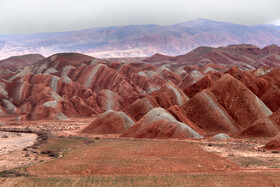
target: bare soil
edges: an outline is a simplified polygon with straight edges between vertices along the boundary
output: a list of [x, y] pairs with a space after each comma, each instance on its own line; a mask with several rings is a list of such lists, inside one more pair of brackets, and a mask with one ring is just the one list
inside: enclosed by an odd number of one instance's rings
[[275, 150], [266, 150], [262, 148], [269, 139], [267, 138], [257, 138], [255, 139], [233, 139], [222, 141], [218, 141], [204, 140], [200, 143], [200, 147], [207, 151], [215, 154], [232, 161], [245, 168], [258, 169], [280, 168], [280, 152]]
[[[118, 134], [94, 135], [84, 135], [79, 132], [92, 121], [92, 117], [87, 119], [71, 119], [63, 121], [36, 121], [27, 123], [23, 122], [19, 125], [11, 124], [7, 123], [5, 127], [22, 128], [28, 127], [33, 130], [41, 130], [50, 132], [50, 136], [46, 144], [39, 145], [35, 150], [29, 144], [19, 147], [9, 146], [11, 151], [1, 150], [3, 153], [0, 157], [0, 171], [14, 168], [18, 171], [28, 172], [31, 176], [25, 177], [0, 178], [0, 186], [280, 186], [280, 153], [265, 150], [261, 148], [270, 139], [238, 139], [234, 138], [227, 140], [219, 141], [215, 141], [209, 138], [198, 140], [184, 139], [186, 140], [170, 139], [162, 139], [158, 140], [144, 139], [128, 139], [120, 138]], [[24, 137], [25, 140], [31, 137], [14, 133], [5, 133], [13, 140]], [[1, 140], [8, 141], [6, 137], [0, 139]]]

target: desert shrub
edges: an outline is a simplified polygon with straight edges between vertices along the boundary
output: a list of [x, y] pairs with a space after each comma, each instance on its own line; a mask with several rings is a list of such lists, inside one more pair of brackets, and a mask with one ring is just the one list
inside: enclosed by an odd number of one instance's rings
[[5, 134], [0, 137], [4, 138], [9, 138], [9, 136]]

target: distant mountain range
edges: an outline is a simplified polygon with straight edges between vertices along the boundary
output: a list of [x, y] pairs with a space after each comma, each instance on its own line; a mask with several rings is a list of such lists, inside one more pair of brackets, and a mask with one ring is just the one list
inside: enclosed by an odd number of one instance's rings
[[210, 47], [205, 46], [199, 47], [185, 54], [177, 56], [168, 56], [160, 54], [156, 54], [142, 61], [155, 65], [165, 65], [171, 67], [179, 67], [189, 65], [194, 65], [202, 67], [208, 64], [213, 64], [223, 66], [229, 68], [235, 66], [237, 66], [242, 69], [247, 70], [251, 69], [252, 70], [258, 68], [262, 66], [279, 67], [280, 65], [280, 47], [276, 45], [270, 45], [263, 48], [259, 48], [256, 46], [248, 44], [242, 44], [238, 45], [230, 45], [226, 47], [220, 47], [216, 48]]
[[135, 25], [94, 28], [78, 31], [51, 33], [43, 33], [23, 35], [0, 35], [0, 59], [6, 58], [12, 56], [34, 53], [38, 53], [47, 56], [55, 53], [64, 52], [77, 52], [86, 54], [101, 58], [124, 57], [139, 57], [150, 56], [157, 53], [173, 56], [184, 54], [197, 47], [202, 46], [212, 46], [210, 47], [226, 46], [232, 44], [252, 44], [262, 48], [262, 47], [273, 44], [280, 45], [280, 26], [268, 25], [258, 25], [248, 26], [223, 22], [219, 22], [205, 19], [199, 19], [195, 20], [166, 26], [152, 24], [146, 25]]

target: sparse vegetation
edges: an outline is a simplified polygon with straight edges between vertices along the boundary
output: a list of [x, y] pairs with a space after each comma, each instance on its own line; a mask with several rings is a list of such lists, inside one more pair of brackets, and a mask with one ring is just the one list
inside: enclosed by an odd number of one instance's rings
[[41, 151], [41, 154], [45, 154], [51, 157], [57, 158], [61, 155], [60, 154], [58, 151], [48, 150], [45, 150]]
[[257, 158], [251, 157], [241, 157], [240, 160], [240, 165], [243, 167], [248, 167], [253, 165], [255, 166], [259, 166], [263, 165], [263, 161]]
[[5, 134], [0, 137], [2, 138], [8, 138], [10, 137], [6, 134]]
[[19, 171], [15, 169], [12, 169], [10, 170], [1, 171], [0, 174], [0, 178], [15, 177], [28, 177], [31, 175], [28, 173], [23, 171]]
[[[46, 144], [43, 144], [38, 147], [38, 151], [43, 154], [47, 154], [56, 158], [46, 162], [40, 162], [34, 165], [28, 166], [22, 170], [17, 170], [5, 171], [0, 173], [0, 177], [17, 177], [15, 178], [8, 178], [21, 186], [108, 186], [200, 186], [203, 184], [210, 186], [222, 185], [223, 186], [246, 186], [248, 180], [252, 181], [252, 185], [259, 185], [268, 186], [268, 182], [254, 173], [244, 173], [238, 170], [240, 168], [231, 162], [204, 151], [195, 144], [182, 141], [158, 140], [127, 140], [99, 139], [67, 138], [59, 137], [61, 138], [49, 138]], [[241, 166], [261, 165], [264, 161], [255, 158], [247, 157], [241, 158], [236, 156], [235, 159], [240, 159]], [[280, 184], [280, 173], [276, 173], [270, 174], [263, 174], [276, 184]], [[62, 153], [63, 156], [58, 159], [56, 153]], [[277, 166], [271, 166], [272, 170], [278, 168]], [[17, 178], [22, 175], [25, 178]]]
[[[21, 183], [21, 186], [27, 187], [38, 186], [62, 186], [66, 187], [70, 186], [74, 186], [78, 187], [83, 186], [189, 186], [193, 187], [200, 186], [248, 186], [248, 180], [254, 186], [269, 186], [271, 183], [263, 178], [251, 173], [238, 173], [224, 174], [220, 173], [214, 174], [209, 174], [206, 173], [202, 174], [181, 174], [175, 175], [171, 174], [157, 175], [124, 176], [120, 175], [106, 176], [75, 176], [67, 177], [69, 176], [61, 177], [31, 177], [24, 180], [20, 179], [17, 180], [17, 183]], [[280, 178], [279, 174], [272, 173], [263, 175], [276, 185], [280, 184]]]

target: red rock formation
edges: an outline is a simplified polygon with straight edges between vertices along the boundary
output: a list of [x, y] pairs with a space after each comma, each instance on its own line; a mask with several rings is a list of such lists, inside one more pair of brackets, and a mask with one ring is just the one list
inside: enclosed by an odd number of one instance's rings
[[280, 109], [279, 109], [271, 115], [270, 114], [269, 119], [271, 119], [278, 128], [279, 130], [280, 128]]
[[280, 85], [280, 70], [279, 66], [278, 68], [273, 68], [271, 69], [261, 77], [270, 83], [270, 87], [265, 90], [264, 94], [260, 97], [264, 102], [273, 112], [279, 109], [280, 107]]
[[201, 79], [195, 83], [188, 87], [184, 89], [183, 90], [183, 91], [187, 96], [191, 98], [192, 97], [196, 94], [204, 89], [206, 89], [212, 86], [214, 82], [218, 80], [222, 75], [221, 73], [217, 72], [213, 73], [209, 73], [206, 75]]
[[[262, 67], [254, 71], [246, 71], [240, 70], [261, 66], [256, 64], [260, 58], [271, 54], [278, 55], [277, 49], [273, 47], [261, 50], [251, 46], [229, 46], [222, 48], [199, 48], [186, 55], [169, 58], [170, 62], [147, 64], [138, 59], [131, 63], [128, 59], [117, 62], [106, 60], [102, 60], [80, 54], [71, 53], [54, 55], [32, 66], [10, 73], [4, 73], [0, 77], [5, 78], [0, 80], [0, 114], [19, 114], [18, 120], [60, 120], [74, 117], [97, 116], [99, 120], [92, 127], [95, 133], [121, 133], [125, 132], [124, 136], [134, 137], [157, 138], [182, 138], [201, 137], [197, 134], [206, 135], [212, 135], [223, 132], [233, 134], [240, 133], [244, 136], [274, 136], [280, 126], [280, 118], [278, 114], [280, 103], [280, 68]], [[123, 111], [137, 121], [136, 126], [126, 132], [123, 127], [124, 119], [119, 113]], [[223, 75], [225, 69], [221, 64], [230, 67], [238, 61], [242, 68], [233, 67]], [[108, 110], [119, 111], [111, 114]], [[188, 66], [189, 62], [197, 64]], [[108, 119], [106, 125], [102, 124]], [[275, 127], [271, 126], [270, 121]], [[103, 112], [105, 116], [101, 117]]]
[[159, 106], [156, 100], [151, 96], [147, 95], [146, 97], [142, 98], [141, 98], [137, 100], [133, 103], [126, 109], [126, 113], [132, 117], [136, 120], [138, 121], [141, 118], [152, 109], [158, 107], [160, 107]]
[[188, 66], [183, 66], [183, 69], [188, 73], [189, 73], [195, 70], [199, 70], [199, 67], [195, 65], [186, 65]]
[[143, 94], [149, 93], [156, 90], [161, 85], [157, 85], [154, 81], [153, 83], [148, 76], [144, 71], [141, 71], [137, 68], [132, 67], [128, 65], [125, 65], [121, 67], [120, 72], [121, 73], [125, 76], [131, 81], [134, 83], [131, 85], [141, 92]]
[[191, 128], [201, 135], [205, 135], [208, 134], [196, 125], [188, 118], [186, 113], [181, 107], [177, 105], [173, 105], [172, 107], [168, 108], [168, 110], [167, 111], [178, 121], [188, 125]]
[[122, 133], [121, 137], [145, 138], [180, 138], [178, 139], [187, 138], [202, 138], [202, 136], [200, 135], [187, 125], [177, 121], [173, 116], [163, 109], [161, 108], [155, 108], [150, 111], [138, 121], [127, 131], [123, 134]]
[[242, 71], [236, 66], [225, 72], [231, 75], [235, 78], [240, 81], [256, 95], [260, 98], [265, 91], [265, 90], [269, 88], [271, 84], [267, 81], [261, 77], [255, 76], [247, 72], [243, 71]]
[[161, 54], [156, 53], [155, 55], [154, 53], [154, 55], [150, 57], [145, 59], [145, 60], [143, 61], [152, 63], [159, 62], [166, 62], [170, 61], [173, 57]]
[[[72, 107], [76, 112], [77, 114], [72, 113], [71, 115], [67, 115], [70, 117], [71, 116], [91, 116], [100, 112], [101, 111], [97, 109], [99, 108], [94, 108], [87, 104], [83, 99], [78, 96], [73, 96], [73, 97], [69, 99], [69, 101], [72, 105]], [[61, 110], [65, 113], [69, 113], [64, 110]]]
[[174, 105], [182, 106], [183, 104], [189, 100], [189, 99], [175, 84], [168, 82], [162, 87], [158, 90], [151, 93], [150, 95], [152, 95], [161, 107], [166, 109]]
[[209, 72], [224, 72], [229, 68], [213, 63], [209, 63], [199, 69], [199, 71], [203, 73], [204, 74], [208, 73]]
[[262, 66], [256, 69], [257, 70], [252, 71], [253, 76], [262, 76], [268, 73], [273, 70], [273, 68], [268, 66]]
[[261, 118], [264, 118], [272, 114], [271, 110], [252, 92], [241, 82], [236, 79], [230, 75], [226, 73], [217, 81], [209, 88], [214, 94], [219, 102], [232, 118], [242, 129], [248, 128], [252, 123]]
[[272, 86], [266, 90], [262, 96], [260, 98], [272, 112], [273, 112], [277, 111], [280, 107], [280, 89], [276, 86], [272, 85], [274, 86]]
[[237, 125], [231, 117], [221, 105], [220, 105], [212, 92], [207, 90], [203, 90], [190, 99], [189, 101], [182, 106], [190, 120], [203, 130], [208, 133], [212, 133], [212, 134], [221, 132], [228, 133], [235, 133], [239, 131], [239, 127]]
[[280, 133], [271, 140], [263, 147], [266, 149], [276, 149], [280, 150]]
[[241, 45], [230, 45], [224, 48], [225, 49], [234, 51], [241, 52], [253, 55], [262, 55], [263, 53], [260, 48], [254, 45], [248, 44], [245, 44]]
[[272, 67], [279, 67], [280, 59], [279, 60], [280, 52], [276, 53], [268, 54], [262, 58], [258, 60], [258, 64], [264, 65]]
[[165, 66], [161, 66], [157, 71], [161, 78], [167, 81], [170, 81], [177, 85], [178, 84], [180, 83], [182, 79], [181, 78], [180, 76], [175, 73], [171, 71], [167, 68]]
[[83, 128], [82, 133], [91, 134], [117, 134], [126, 132], [126, 131], [134, 125], [134, 121], [128, 117], [125, 113], [121, 112], [117, 112], [112, 110], [109, 110], [100, 115], [88, 126], [84, 129]]
[[138, 120], [141, 118], [148, 112], [152, 109], [160, 106], [161, 107], [166, 109], [174, 105], [182, 106], [185, 102], [187, 102], [189, 98], [174, 84], [169, 82], [170, 83], [167, 83], [162, 87], [160, 89], [149, 94], [144, 97], [137, 100], [126, 109], [126, 113], [133, 117], [134, 119]]
[[60, 70], [66, 66], [70, 66], [77, 67], [84, 63], [85, 64], [89, 64], [94, 58], [89, 56], [77, 53], [60, 53], [51, 56], [43, 60], [39, 63], [35, 64], [35, 65], [34, 69], [36, 73], [43, 73], [49, 68], [55, 68], [56, 70]]
[[118, 111], [122, 110], [127, 107], [127, 103], [117, 94], [110, 90], [105, 89], [101, 91], [96, 95], [96, 101], [92, 101], [92, 102], [96, 102], [98, 107], [100, 108], [102, 112], [104, 112], [108, 110], [113, 110]]
[[113, 62], [108, 63], [107, 65], [108, 67], [113, 69], [117, 71], [123, 66], [123, 64], [118, 62], [113, 61]]
[[148, 77], [152, 82], [161, 87], [162, 86], [164, 85], [166, 81], [162, 78], [159, 76], [159, 74], [153, 71], [149, 71], [145, 72]]
[[253, 123], [252, 126], [249, 127], [243, 131], [242, 132], [240, 135], [243, 137], [272, 137], [276, 136], [279, 132], [279, 130], [272, 120], [271, 120], [268, 118], [263, 118], [265, 119], [260, 119]]
[[186, 88], [195, 83], [204, 77], [204, 76], [205, 75], [200, 72], [196, 70], [195, 70], [191, 72], [184, 77], [178, 86], [182, 89]]
[[261, 49], [262, 54], [278, 53], [280, 52], [280, 47], [274, 44], [270, 45], [269, 45]]
[[130, 62], [130, 66], [140, 69], [143, 71], [156, 71], [157, 67], [149, 63], [138, 62], [128, 61]]
[[31, 65], [44, 59], [46, 58], [41, 55], [37, 54], [26, 54], [28, 55], [16, 56], [10, 57], [6, 59], [0, 60], [0, 69], [11, 70], [16, 70], [23, 67], [30, 65]]
[[[62, 103], [61, 103], [57, 101], [50, 101], [48, 102], [47, 102], [42, 105], [36, 106], [33, 113], [32, 112], [29, 118], [28, 116], [28, 119], [35, 120], [49, 119], [50, 120], [63, 120], [67, 119], [67, 116], [66, 116], [61, 112], [62, 108]], [[67, 106], [70, 110], [74, 111], [72, 107]]]
[[115, 70], [111, 69], [106, 66], [102, 64], [98, 64], [94, 66], [88, 66], [84, 67], [80, 70], [81, 69], [77, 69], [78, 73], [74, 72], [70, 78], [78, 83], [83, 85], [88, 88], [89, 88], [95, 92], [98, 92], [104, 89], [108, 89], [115, 92], [125, 100], [128, 102], [130, 102], [134, 100], [130, 98], [137, 96], [139, 93], [137, 90], [130, 85], [127, 79]]
[[203, 65], [209, 63], [214, 63], [222, 66], [231, 67], [235, 65], [237, 65], [243, 68], [248, 69], [252, 69], [255, 65], [256, 61], [259, 57], [257, 55], [248, 53], [244, 51], [234, 50], [231, 49], [226, 47], [227, 48], [219, 48], [203, 47], [199, 47], [184, 55], [178, 56], [173, 58], [172, 61], [177, 63], [179, 64], [183, 64], [183, 63], [191, 65], [195, 64], [199, 64]]

